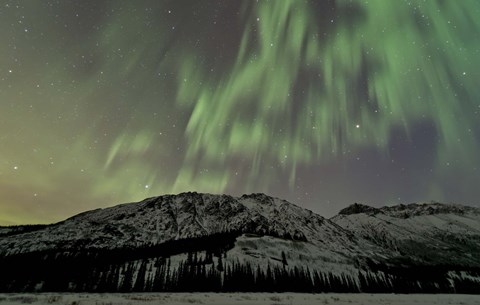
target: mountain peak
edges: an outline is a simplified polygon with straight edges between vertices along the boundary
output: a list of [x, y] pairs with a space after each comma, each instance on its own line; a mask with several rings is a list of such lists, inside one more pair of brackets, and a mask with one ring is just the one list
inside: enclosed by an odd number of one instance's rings
[[378, 209], [367, 205], [356, 203], [353, 204], [343, 209], [338, 213], [341, 215], [350, 215], [363, 213], [367, 214], [372, 215], [382, 212]]
[[252, 199], [262, 204], [268, 204], [270, 205], [274, 203], [274, 197], [272, 197], [263, 193], [253, 193], [249, 194], [245, 194], [240, 197], [240, 199]]
[[401, 204], [399, 205], [382, 207], [380, 211], [392, 217], [403, 218], [407, 218], [415, 216], [429, 215], [444, 214], [453, 214], [462, 215], [467, 212], [473, 212], [477, 209], [470, 207], [464, 206], [456, 204], [448, 204], [433, 202], [431, 203], [421, 203]]

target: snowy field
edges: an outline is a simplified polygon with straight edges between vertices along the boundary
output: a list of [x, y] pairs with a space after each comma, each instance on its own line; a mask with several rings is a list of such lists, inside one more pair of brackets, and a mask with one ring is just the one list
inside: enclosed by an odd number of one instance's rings
[[48, 304], [71, 305], [114, 305], [161, 304], [178, 305], [182, 304], [243, 305], [288, 305], [292, 304], [307, 305], [335, 304], [336, 305], [352, 304], [379, 305], [442, 305], [450, 304], [461, 305], [480, 304], [480, 295], [422, 295], [418, 294], [406, 295], [382, 294], [307, 294], [285, 293], [181, 293], [142, 293], [120, 294], [86, 294], [54, 293], [26, 294], [0, 294], [0, 304], [14, 305], [19, 304]]

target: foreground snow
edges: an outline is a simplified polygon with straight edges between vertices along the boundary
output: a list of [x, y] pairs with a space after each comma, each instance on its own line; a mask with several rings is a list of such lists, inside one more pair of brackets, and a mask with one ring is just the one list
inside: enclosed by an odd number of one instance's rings
[[177, 305], [183, 304], [254, 305], [263, 305], [300, 304], [304, 305], [331, 304], [341, 305], [346, 304], [373, 304], [406, 305], [417, 304], [428, 305], [459, 304], [480, 304], [480, 295], [437, 295], [415, 294], [405, 295], [383, 294], [308, 294], [286, 293], [174, 293], [142, 293], [120, 294], [96, 294], [45, 293], [39, 294], [24, 293], [20, 294], [0, 294], [0, 304], [7, 304], [11, 305], [22, 304], [96, 305], [166, 304]]

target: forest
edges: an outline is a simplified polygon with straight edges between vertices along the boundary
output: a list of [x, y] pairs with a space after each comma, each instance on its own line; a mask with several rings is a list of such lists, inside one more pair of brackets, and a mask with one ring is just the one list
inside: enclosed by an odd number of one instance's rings
[[326, 292], [411, 293], [479, 293], [480, 283], [470, 277], [480, 276], [480, 270], [474, 269], [466, 270], [460, 266], [421, 266], [409, 265], [393, 266], [370, 263], [366, 266], [360, 267], [357, 272], [348, 274], [325, 272], [312, 266], [290, 266], [283, 252], [281, 261], [275, 261], [265, 266], [241, 261], [237, 258], [227, 259], [228, 251], [233, 248], [239, 232], [226, 232], [198, 238], [176, 240], [158, 245], [146, 245], [136, 248], [100, 249], [59, 249], [55, 251], [41, 251], [0, 257], [0, 292], [182, 292], [302, 292], [309, 293]]

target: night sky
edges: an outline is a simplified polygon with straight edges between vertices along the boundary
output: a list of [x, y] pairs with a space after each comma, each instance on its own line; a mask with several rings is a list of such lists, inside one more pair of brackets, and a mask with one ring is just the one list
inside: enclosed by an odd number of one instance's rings
[[359, 202], [376, 206], [425, 201], [453, 202], [479, 206], [480, 196], [480, 0], [435, 0], [209, 1], [187, 0], [157, 1], [0, 1], [0, 224], [47, 223], [60, 220], [86, 210], [139, 200], [156, 195], [192, 191], [238, 195], [259, 191], [284, 199], [330, 217], [348, 204]]

